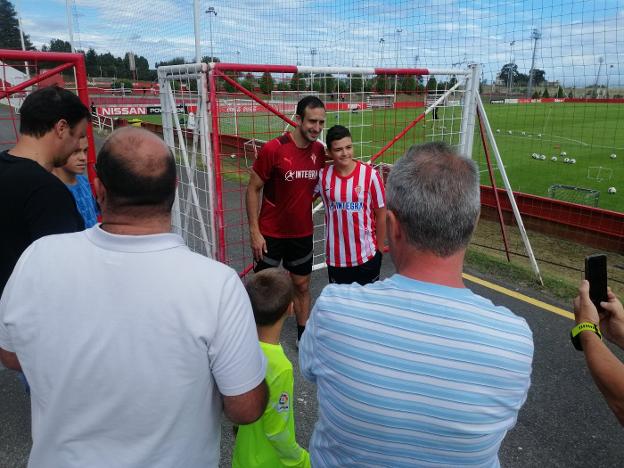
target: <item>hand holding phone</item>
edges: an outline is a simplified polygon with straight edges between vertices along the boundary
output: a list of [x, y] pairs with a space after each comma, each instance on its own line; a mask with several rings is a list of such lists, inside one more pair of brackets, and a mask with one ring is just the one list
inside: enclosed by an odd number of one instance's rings
[[600, 303], [608, 300], [607, 289], [607, 257], [603, 254], [596, 254], [585, 257], [585, 279], [589, 282], [590, 286], [589, 296], [592, 302], [596, 307], [597, 311], [601, 314], [605, 312]]

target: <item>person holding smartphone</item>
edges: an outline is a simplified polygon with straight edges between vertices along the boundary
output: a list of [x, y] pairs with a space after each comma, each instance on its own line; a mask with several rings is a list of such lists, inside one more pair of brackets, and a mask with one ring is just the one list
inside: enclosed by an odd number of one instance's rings
[[600, 303], [602, 310], [600, 314], [590, 298], [590, 284], [587, 280], [583, 280], [579, 288], [579, 294], [574, 300], [574, 311], [576, 324], [571, 333], [573, 342], [578, 349], [583, 351], [588, 367], [597, 386], [620, 423], [624, 427], [624, 364], [611, 351], [602, 340], [603, 336], [620, 348], [624, 349], [624, 307], [614, 293], [609, 289], [607, 293], [607, 300]]

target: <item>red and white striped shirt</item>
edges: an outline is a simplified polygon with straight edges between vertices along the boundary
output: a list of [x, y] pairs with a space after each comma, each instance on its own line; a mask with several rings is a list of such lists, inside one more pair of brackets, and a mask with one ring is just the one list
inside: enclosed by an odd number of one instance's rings
[[320, 170], [318, 183], [315, 191], [321, 196], [325, 206], [326, 238], [326, 261], [328, 265], [335, 267], [350, 267], [360, 265], [373, 258], [376, 252], [376, 236], [373, 209], [385, 207], [385, 193], [382, 180], [377, 171], [372, 167], [356, 161], [356, 166], [352, 173], [347, 176], [341, 176], [334, 169], [333, 165], [324, 167]]

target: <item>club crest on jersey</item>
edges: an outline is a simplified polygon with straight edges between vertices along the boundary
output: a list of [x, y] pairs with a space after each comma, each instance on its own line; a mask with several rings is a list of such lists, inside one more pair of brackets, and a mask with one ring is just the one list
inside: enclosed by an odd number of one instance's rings
[[281, 412], [288, 411], [289, 409], [289, 405], [290, 399], [288, 393], [284, 392], [282, 392], [279, 398], [278, 403], [276, 408], [277, 412]]
[[316, 165], [316, 161], [317, 157], [315, 153], [311, 153], [310, 157], [314, 165], [315, 163]]
[[362, 188], [362, 187], [358, 185], [354, 189], [355, 193], [358, 194], [361, 192]]

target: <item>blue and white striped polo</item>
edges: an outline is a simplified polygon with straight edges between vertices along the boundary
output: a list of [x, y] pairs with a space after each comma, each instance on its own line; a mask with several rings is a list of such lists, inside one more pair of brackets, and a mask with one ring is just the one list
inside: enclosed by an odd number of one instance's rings
[[304, 376], [318, 385], [319, 414], [310, 445], [311, 460], [314, 467], [359, 466], [499, 466], [498, 451], [506, 432], [512, 428], [529, 389], [533, 349], [532, 334], [525, 320], [469, 290], [421, 282], [396, 274], [389, 279], [362, 287], [358, 285], [330, 285], [325, 288], [315, 305], [299, 348], [300, 367]]

